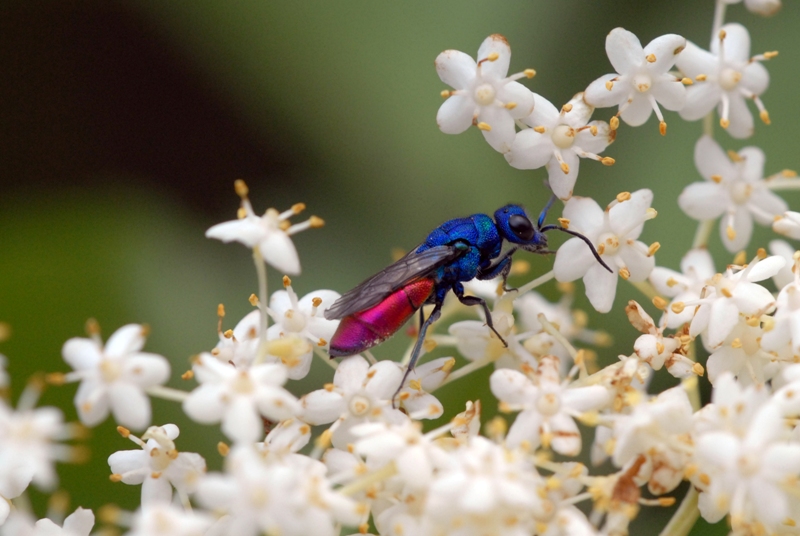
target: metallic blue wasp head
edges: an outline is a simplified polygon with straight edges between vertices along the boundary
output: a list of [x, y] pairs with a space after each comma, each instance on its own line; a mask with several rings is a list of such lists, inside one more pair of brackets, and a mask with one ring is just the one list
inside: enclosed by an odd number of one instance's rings
[[509, 204], [495, 211], [494, 216], [497, 228], [502, 238], [506, 240], [522, 249], [532, 252], [539, 252], [547, 249], [547, 236], [540, 230], [541, 222], [533, 223], [526, 213], [523, 207], [513, 204]]

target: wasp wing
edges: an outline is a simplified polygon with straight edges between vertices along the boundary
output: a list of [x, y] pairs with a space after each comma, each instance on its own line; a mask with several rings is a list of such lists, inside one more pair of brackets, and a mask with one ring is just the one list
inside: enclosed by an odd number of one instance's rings
[[336, 300], [333, 305], [324, 311], [325, 318], [329, 320], [340, 319], [358, 312], [363, 311], [377, 304], [390, 294], [413, 280], [426, 276], [437, 268], [454, 260], [464, 253], [464, 249], [448, 245], [443, 245], [430, 248], [421, 252], [416, 252], [416, 248], [394, 263], [363, 282]]

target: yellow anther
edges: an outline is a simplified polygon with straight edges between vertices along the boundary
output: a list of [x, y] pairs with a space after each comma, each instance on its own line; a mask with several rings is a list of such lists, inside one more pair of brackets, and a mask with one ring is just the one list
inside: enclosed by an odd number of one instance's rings
[[309, 226], [312, 228], [320, 228], [324, 226], [325, 225], [325, 221], [321, 218], [317, 216], [313, 215], [309, 218]]
[[745, 265], [747, 257], [746, 258], [746, 253], [744, 250], [740, 250], [734, 257], [733, 261], [732, 261], [734, 265], [742, 266]]
[[674, 497], [660, 497], [657, 499], [659, 506], [666, 507], [667, 507], [671, 506], [675, 504], [676, 500]]
[[507, 102], [504, 107], [509, 110], [511, 110], [517, 107], [517, 103], [513, 102]]
[[449, 90], [443, 90], [440, 92], [440, 96], [443, 98], [448, 98], [453, 93]]
[[619, 119], [616, 115], [610, 119], [609, 124], [610, 128], [613, 130], [617, 130], [619, 127], [620, 121], [619, 123]]
[[722, 118], [720, 120], [720, 124], [721, 128], [726, 129], [729, 127], [730, 123], [728, 119]]
[[559, 223], [564, 229], [568, 229], [570, 224], [570, 219], [561, 217], [561, 218], [556, 219]]
[[317, 341], [317, 346], [322, 347], [326, 346], [327, 345], [327, 341], [323, 338], [319, 338], [318, 343]]
[[733, 228], [733, 227], [729, 225], [726, 229], [726, 235], [729, 240], [734, 240], [736, 237], [736, 232]]
[[626, 191], [617, 194], [616, 199], [620, 203], [631, 199], [631, 193]]
[[689, 78], [687, 77], [685, 77], [680, 80], [682, 84], [687, 86], [692, 85], [693, 85], [694, 82]]
[[479, 130], [487, 131], [487, 132], [492, 130], [490, 125], [484, 122], [480, 122], [476, 125]]
[[223, 334], [225, 338], [229, 339], [233, 338], [233, 330], [231, 329], [227, 329]]
[[698, 476], [698, 480], [699, 479], [701, 483], [707, 486], [710, 484], [710, 478], [708, 474], [703, 473], [699, 475]]
[[764, 58], [768, 60], [778, 56], [779, 52], [777, 51], [768, 51], [763, 54]]
[[730, 290], [726, 288], [722, 288], [721, 290], [721, 294], [727, 298], [731, 298], [732, 296], [732, 294]]
[[573, 105], [569, 103], [562, 105], [562, 112], [567, 113], [571, 112], [573, 108]]
[[760, 318], [757, 316], [751, 316], [746, 318], [746, 324], [751, 327], [758, 327], [760, 324]]
[[605, 82], [605, 86], [608, 91], [611, 91], [613, 88], [614, 83], [610, 80]]
[[426, 339], [423, 343], [423, 348], [424, 348], [426, 352], [430, 352], [436, 348], [438, 344], [435, 340], [431, 339]]
[[603, 255], [605, 251], [605, 245], [604, 243], [600, 243], [596, 248], [599, 255]]
[[313, 299], [312, 297], [312, 306], [314, 307], [318, 307], [321, 305], [322, 301], [322, 299], [318, 297], [314, 297]]
[[245, 219], [247, 216], [247, 212], [245, 208], [241, 207], [237, 209], [237, 219]]
[[702, 82], [707, 80], [707, 75], [703, 74], [700, 74], [695, 77], [695, 80]]
[[292, 282], [291, 283], [291, 279], [288, 276], [284, 275], [282, 281], [284, 287], [286, 288], [290, 286]]
[[410, 388], [417, 391], [421, 391], [422, 388], [420, 380], [416, 379], [411, 379], [408, 384]]
[[718, 183], [718, 184], [722, 182], [723, 179], [721, 175], [715, 174], [713, 175], [711, 175], [710, 178], [713, 182]]
[[595, 137], [598, 133], [598, 129], [596, 125], [591, 125], [589, 129], [591, 134]]
[[672, 312], [676, 314], [681, 314], [685, 309], [685, 303], [680, 301], [677, 301], [672, 304], [670, 308], [671, 308]]
[[532, 78], [536, 75], [536, 71], [534, 69], [528, 68], [529, 69], [525, 69], [523, 72], [528, 79]]
[[704, 367], [699, 363], [694, 363], [692, 367], [692, 371], [698, 376], [703, 376], [705, 371], [704, 372]]
[[257, 296], [254, 293], [249, 296], [248, 300], [251, 305], [255, 307], [256, 306], [258, 305], [259, 301]]
[[671, 288], [679, 284], [677, 280], [676, 281], [673, 277], [669, 277], [667, 281], [666, 280], [666, 285], [670, 288]]
[[727, 34], [725, 30], [720, 30], [718, 36], [718, 37], [720, 40], [724, 40], [726, 38]]
[[568, 164], [564, 162], [560, 164], [561, 169], [564, 174], [568, 174], [570, 169]]
[[486, 58], [486, 60], [492, 62], [496, 61], [499, 57], [499, 53], [495, 52], [491, 52]]
[[658, 342], [656, 344], [657, 353], [660, 354], [664, 353], [665, 349], [664, 343]]
[[619, 270], [619, 274], [624, 280], [628, 280], [630, 276], [630, 271], [626, 268], [624, 267]]
[[285, 232], [286, 231], [291, 227], [291, 223], [287, 220], [283, 220], [278, 224], [279, 229]]
[[615, 159], [611, 157], [602, 157], [600, 161], [603, 165], [607, 166], [611, 166], [615, 164]]
[[656, 62], [656, 58], [655, 54], [651, 53], [646, 56], [646, 61], [650, 63], [654, 63]]
[[295, 214], [299, 214], [306, 209], [306, 207], [305, 203], [295, 203], [291, 208], [292, 212]]
[[655, 296], [652, 300], [653, 305], [658, 309], [662, 311], [666, 309], [668, 303], [665, 299], [659, 296]]
[[240, 179], [236, 179], [234, 183], [235, 192], [239, 197], [244, 199], [248, 196], [249, 190], [244, 180]]
[[110, 481], [116, 483], [122, 481], [122, 475], [114, 473], [112, 473], [109, 477]]
[[737, 349], [742, 347], [742, 343], [740, 339], [738, 338], [734, 338], [730, 345], [731, 345], [732, 348]]
[[667, 123], [663, 121], [662, 120], [659, 124], [659, 131], [662, 136], [665, 136], [667, 131]]
[[546, 132], [546, 128], [543, 126], [538, 126], [533, 128], [534, 131], [540, 134], [544, 134]]
[[659, 250], [661, 246], [659, 242], [654, 242], [649, 246], [648, 251], [648, 256], [652, 256], [653, 255]]
[[766, 110], [762, 110], [759, 115], [763, 123], [768, 125], [772, 123], [771, 122], [768, 111]]
[[757, 258], [761, 260], [765, 259], [767, 257], [767, 253], [765, 249], [763, 248], [758, 248], [756, 254]]
[[782, 177], [787, 178], [796, 178], [798, 175], [796, 171], [788, 169], [783, 169], [780, 173]]
[[182, 380], [189, 380], [193, 378], [195, 373], [191, 370], [187, 370], [180, 376]]

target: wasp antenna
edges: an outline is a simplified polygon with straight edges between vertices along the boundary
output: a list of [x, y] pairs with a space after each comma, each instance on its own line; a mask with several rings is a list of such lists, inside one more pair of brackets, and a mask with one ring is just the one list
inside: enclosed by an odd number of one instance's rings
[[544, 221], [549, 210], [554, 202], [556, 198], [556, 194], [553, 194], [545, 206], [542, 210], [539, 216], [537, 223], [537, 226], [541, 232], [542, 230], [542, 225]]
[[539, 230], [542, 232], [546, 232], [550, 230], [558, 230], [576, 237], [584, 241], [588, 245], [597, 261], [607, 270], [611, 273], [613, 273], [613, 271], [602, 259], [592, 243], [587, 237], [575, 231], [570, 230], [560, 226], [551, 224], [543, 227]]

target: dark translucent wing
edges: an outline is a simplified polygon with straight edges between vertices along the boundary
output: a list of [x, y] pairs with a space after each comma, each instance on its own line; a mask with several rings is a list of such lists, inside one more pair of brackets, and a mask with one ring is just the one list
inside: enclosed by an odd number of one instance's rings
[[434, 247], [416, 254], [416, 248], [402, 258], [357, 286], [342, 296], [329, 308], [324, 313], [325, 318], [330, 320], [342, 318], [367, 309], [377, 304], [392, 292], [412, 281], [430, 273], [440, 266], [452, 261], [462, 254], [464, 250], [448, 245]]

